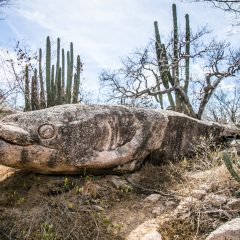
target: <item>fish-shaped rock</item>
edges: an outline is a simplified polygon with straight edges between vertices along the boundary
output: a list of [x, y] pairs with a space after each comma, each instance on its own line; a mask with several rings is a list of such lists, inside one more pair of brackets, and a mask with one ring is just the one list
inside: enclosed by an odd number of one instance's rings
[[118, 106], [90, 105], [72, 104], [53, 107], [47, 109], [10, 115], [4, 118], [0, 123], [0, 164], [11, 167], [30, 170], [42, 173], [59, 173], [70, 174], [81, 173], [85, 171], [100, 172], [108, 170], [115, 172], [131, 171], [139, 167], [146, 156], [153, 151], [160, 148], [167, 127], [168, 119], [166, 115], [156, 110], [149, 110], [129, 108]]

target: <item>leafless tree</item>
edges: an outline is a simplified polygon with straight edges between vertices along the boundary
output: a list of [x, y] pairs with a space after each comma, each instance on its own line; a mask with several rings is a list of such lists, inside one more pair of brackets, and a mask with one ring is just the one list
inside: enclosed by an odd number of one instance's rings
[[213, 6], [220, 9], [224, 10], [224, 11], [236, 13], [238, 16], [239, 18], [240, 10], [240, 0], [190, 0], [193, 2], [206, 2], [212, 4], [212, 6]]
[[19, 103], [19, 99], [24, 93], [24, 86], [25, 66], [28, 65], [30, 70], [34, 69], [37, 62], [37, 58], [36, 53], [32, 53], [28, 46], [24, 43], [20, 43], [19, 40], [14, 47], [14, 51], [10, 51], [6, 49], [0, 49], [0, 72], [1, 70], [0, 80], [1, 84], [0, 89], [1, 94], [0, 95], [0, 104], [7, 102], [15, 108]]
[[218, 89], [214, 94], [206, 110], [206, 115], [205, 117], [209, 120], [210, 120], [222, 123], [232, 123], [236, 125], [239, 124], [240, 118], [240, 89], [239, 84], [238, 82], [234, 82], [232, 87], [229, 89]]
[[[158, 61], [156, 57], [154, 44], [150, 43], [145, 49], [136, 51], [132, 54], [122, 60], [122, 67], [114, 71], [103, 71], [100, 77], [100, 81], [104, 87], [108, 88], [108, 100], [117, 100], [121, 103], [130, 99], [136, 99], [150, 97], [157, 99], [159, 94], [166, 96], [170, 93], [179, 95], [184, 105], [183, 112], [195, 118], [201, 119], [205, 109], [214, 92], [222, 81], [237, 74], [240, 70], [240, 50], [232, 50], [229, 43], [225, 42], [218, 42], [213, 40], [208, 43], [204, 42], [205, 36], [209, 32], [204, 28], [195, 34], [191, 34], [190, 42], [192, 46], [189, 57], [191, 64], [201, 69], [201, 73], [192, 71], [189, 84], [186, 89], [185, 82], [186, 54], [185, 49], [186, 43], [184, 34], [180, 34], [178, 52], [178, 60], [180, 75], [179, 84], [173, 84], [169, 83], [169, 88], [163, 87], [163, 81], [158, 69]], [[175, 64], [172, 52], [172, 38], [166, 46], [166, 53], [171, 62], [166, 62], [167, 69], [173, 70]], [[165, 97], [165, 108], [169, 105], [167, 97]]]

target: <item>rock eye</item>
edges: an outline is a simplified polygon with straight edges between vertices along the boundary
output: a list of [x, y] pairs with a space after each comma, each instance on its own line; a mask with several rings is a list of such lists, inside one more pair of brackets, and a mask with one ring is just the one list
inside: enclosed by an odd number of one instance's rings
[[39, 136], [43, 139], [49, 139], [54, 137], [55, 135], [55, 129], [53, 125], [49, 124], [43, 124], [45, 125], [41, 125], [38, 130], [38, 132]]

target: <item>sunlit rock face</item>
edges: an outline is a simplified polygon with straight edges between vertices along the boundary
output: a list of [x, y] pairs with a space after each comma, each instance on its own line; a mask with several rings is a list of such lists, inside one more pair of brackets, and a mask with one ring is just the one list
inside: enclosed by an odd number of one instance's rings
[[155, 110], [149, 110], [129, 108], [118, 106], [105, 106], [72, 104], [68, 105], [58, 106], [42, 110], [11, 115], [4, 118], [0, 123], [0, 164], [17, 168], [30, 170], [43, 173], [59, 173], [72, 174], [90, 171], [98, 173], [106, 171], [119, 172], [129, 172], [138, 168], [146, 156], [154, 150], [160, 148], [164, 136], [168, 121], [166, 114]]
[[152, 152], [151, 158], [154, 162], [172, 160], [177, 160], [185, 156], [191, 156], [194, 154], [195, 146], [201, 143], [201, 141], [206, 141], [209, 137], [213, 140], [219, 140], [223, 137], [229, 137], [239, 135], [239, 130], [235, 126], [229, 125], [223, 125], [213, 122], [201, 121], [187, 116], [181, 113], [176, 112], [172, 111], [164, 111], [169, 121], [166, 129], [164, 138], [162, 144], [160, 148]]
[[135, 108], [129, 108], [121, 106], [91, 105], [72, 104], [59, 106], [37, 111], [14, 114], [6, 117], [0, 122], [0, 164], [11, 167], [44, 173], [53, 174], [76, 174], [86, 172], [91, 172], [96, 174], [109, 172], [116, 173], [132, 172], [140, 167], [143, 161], [148, 156], [157, 163], [167, 160], [177, 159], [183, 156], [192, 154], [192, 144], [202, 137], [206, 137], [212, 134], [216, 139], [222, 135], [231, 135], [236, 133], [237, 129], [228, 127], [213, 123], [209, 123], [190, 118], [183, 114], [170, 111], [154, 110]]

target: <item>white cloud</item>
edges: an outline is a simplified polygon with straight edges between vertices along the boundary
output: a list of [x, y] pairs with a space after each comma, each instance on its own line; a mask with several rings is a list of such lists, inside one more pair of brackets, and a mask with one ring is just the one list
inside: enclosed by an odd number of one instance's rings
[[[37, 48], [45, 45], [45, 39], [48, 34], [54, 40], [59, 36], [62, 40], [63, 45], [67, 48], [70, 41], [74, 43], [75, 54], [80, 53], [84, 64], [84, 76], [87, 82], [86, 86], [90, 89], [98, 90], [98, 75], [102, 68], [113, 68], [120, 65], [119, 57], [127, 54], [135, 48], [143, 46], [154, 36], [153, 29], [153, 21], [158, 20], [161, 34], [163, 38], [172, 30], [172, 21], [171, 4], [174, 2], [170, 0], [73, 0], [24, 0], [19, 3], [19, 8], [15, 10], [8, 16], [9, 22], [9, 27], [14, 31], [17, 38], [24, 38], [28, 40], [31, 46]], [[221, 11], [207, 7], [207, 5], [198, 3], [179, 2], [177, 4], [179, 25], [184, 27], [184, 15], [189, 12], [191, 26], [196, 29], [200, 26], [208, 24], [210, 28], [216, 27], [214, 34], [219, 37], [223, 36], [227, 38], [226, 29], [229, 23]], [[201, 69], [194, 65], [193, 71], [202, 74]]]

